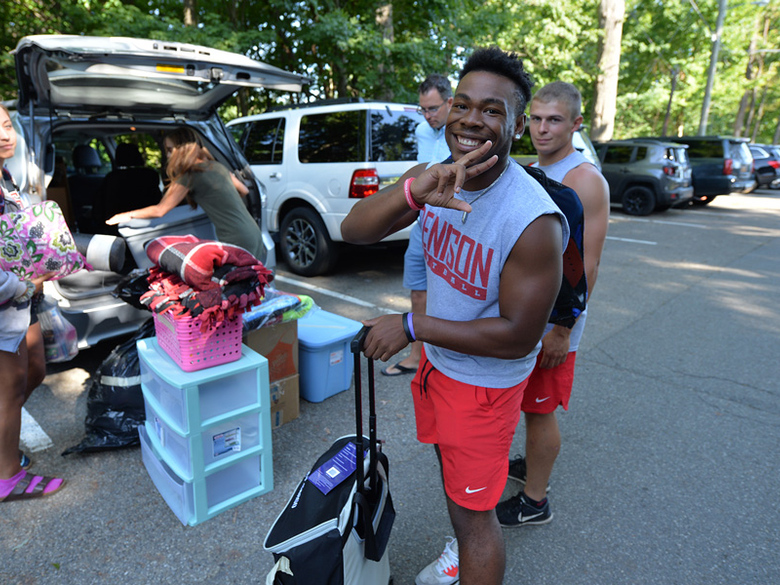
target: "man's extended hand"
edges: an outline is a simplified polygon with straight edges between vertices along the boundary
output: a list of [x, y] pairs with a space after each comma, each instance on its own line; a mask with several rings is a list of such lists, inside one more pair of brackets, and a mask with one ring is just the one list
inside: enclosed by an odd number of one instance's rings
[[461, 157], [458, 161], [447, 164], [436, 164], [427, 169], [410, 184], [411, 194], [414, 200], [418, 203], [470, 212], [472, 207], [464, 201], [454, 198], [455, 193], [459, 193], [464, 183], [494, 166], [499, 157], [495, 155], [485, 161], [477, 162], [488, 153], [492, 145], [492, 141], [488, 141], [478, 149]]
[[409, 341], [406, 336], [403, 325], [403, 314], [391, 314], [363, 321], [363, 325], [371, 327], [363, 345], [363, 352], [366, 357], [387, 361], [408, 345]]

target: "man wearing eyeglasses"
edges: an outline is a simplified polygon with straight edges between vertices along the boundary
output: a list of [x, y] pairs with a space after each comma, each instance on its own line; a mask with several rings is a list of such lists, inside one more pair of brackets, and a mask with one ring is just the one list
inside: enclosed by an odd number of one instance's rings
[[416, 111], [424, 116], [427, 123], [419, 123], [415, 130], [418, 149], [417, 162], [441, 162], [450, 156], [450, 152], [444, 137], [444, 128], [453, 100], [450, 81], [443, 75], [431, 74], [419, 85], [419, 106]]
[[[445, 76], [438, 74], [431, 74], [419, 85], [419, 104], [417, 111], [424, 116], [426, 121], [419, 123], [415, 130], [418, 150], [417, 162], [440, 163], [451, 155], [445, 139], [445, 124], [453, 102], [451, 83]], [[419, 222], [415, 222], [410, 233], [410, 239], [404, 259], [403, 287], [410, 290], [412, 313], [425, 314], [427, 291], [426, 272], [422, 248], [422, 233]], [[397, 376], [416, 373], [421, 358], [422, 342], [413, 342], [410, 346], [410, 352], [407, 357], [381, 370], [385, 376]]]

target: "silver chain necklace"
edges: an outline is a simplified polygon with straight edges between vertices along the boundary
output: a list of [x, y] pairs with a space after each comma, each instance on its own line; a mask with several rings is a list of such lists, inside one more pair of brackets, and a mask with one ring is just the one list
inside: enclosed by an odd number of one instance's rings
[[[510, 165], [509, 161], [507, 161], [506, 165], [497, 178], [486, 188], [481, 191], [471, 202], [466, 202], [473, 206], [475, 202], [489, 192], [499, 181]], [[462, 223], [465, 224], [468, 217], [468, 212], [464, 211], [461, 218]]]

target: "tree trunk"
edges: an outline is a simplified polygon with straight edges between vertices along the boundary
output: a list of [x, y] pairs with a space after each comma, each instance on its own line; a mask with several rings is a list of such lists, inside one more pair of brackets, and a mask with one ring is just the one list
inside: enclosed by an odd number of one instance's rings
[[622, 34], [622, 26], [625, 15], [625, 0], [601, 0], [599, 19], [603, 35], [599, 43], [598, 74], [595, 87], [590, 136], [594, 139], [603, 141], [612, 139], [614, 131]]
[[778, 118], [778, 121], [776, 125], [773, 137], [772, 144], [776, 144], [780, 143], [780, 118]]
[[193, 27], [198, 25], [196, 0], [184, 0], [183, 5], [184, 3], [183, 11], [184, 9], [183, 17], [183, 21], [185, 26], [189, 26]]
[[725, 19], [727, 8], [727, 0], [719, 0], [719, 6], [716, 29], [713, 35], [711, 55], [705, 92], [698, 131], [699, 136], [707, 134], [708, 119], [711, 102], [711, 98], [717, 67], [718, 56], [720, 48], [723, 25]]
[[[750, 90], [745, 90], [741, 99], [734, 126], [734, 136], [741, 137], [745, 127], [745, 116], [746, 116]], [[759, 24], [756, 20], [755, 27], [755, 31], [748, 46], [748, 61], [746, 66], [745, 77], [748, 80], [752, 80], [754, 76], [755, 53], [758, 37]]]
[[760, 127], [763, 116], [766, 93], [767, 93], [767, 87], [765, 86], [762, 91], [757, 113], [754, 128], [751, 137], [751, 142], [756, 142]]
[[[387, 3], [376, 9], [376, 23], [379, 27], [382, 33], [383, 48], [391, 46], [394, 41], [393, 7], [392, 3]], [[392, 86], [388, 85], [387, 81], [393, 78], [393, 69], [391, 59], [382, 59], [378, 64], [378, 69], [382, 83], [381, 89], [378, 93], [379, 100], [393, 101], [394, 93]], [[389, 51], [385, 50], [385, 57], [390, 57]], [[384, 63], [388, 63], [387, 67]]]
[[750, 94], [750, 104], [748, 109], [748, 113], [744, 128], [749, 130], [752, 124], [753, 119], [755, 114], [756, 104], [756, 91], [754, 87], [753, 89], [749, 90]]
[[678, 77], [679, 72], [676, 68], [672, 70], [671, 83], [670, 93], [665, 115], [662, 131], [662, 136], [667, 136], [669, 121], [670, 123], [672, 105]]
[[743, 94], [740, 103], [737, 115], [734, 126], [734, 135], [740, 138], [745, 127], [745, 116], [747, 111], [747, 107], [750, 93], [750, 90], [746, 90]]

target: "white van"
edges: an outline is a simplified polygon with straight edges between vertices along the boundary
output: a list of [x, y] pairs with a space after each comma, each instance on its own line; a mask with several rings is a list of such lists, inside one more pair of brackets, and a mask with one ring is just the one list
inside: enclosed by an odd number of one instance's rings
[[[267, 189], [265, 224], [270, 233], [278, 235], [280, 254], [292, 272], [306, 276], [323, 274], [333, 268], [338, 257], [339, 243], [343, 241], [340, 228], [343, 220], [357, 201], [396, 181], [403, 173], [416, 164], [417, 148], [414, 129], [424, 119], [416, 105], [346, 99], [317, 102], [236, 119], [227, 124], [247, 158], [254, 173]], [[409, 230], [405, 229], [389, 237], [388, 241], [408, 239]]]

